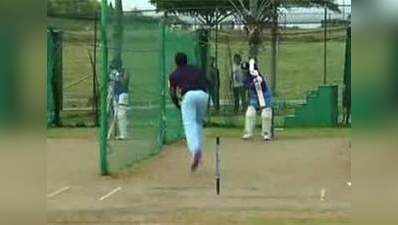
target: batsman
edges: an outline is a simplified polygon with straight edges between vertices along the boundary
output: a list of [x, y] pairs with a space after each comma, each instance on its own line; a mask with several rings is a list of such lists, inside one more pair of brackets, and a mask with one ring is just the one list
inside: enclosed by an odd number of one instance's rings
[[246, 112], [245, 119], [245, 128], [243, 138], [244, 140], [248, 140], [252, 138], [254, 134], [254, 130], [256, 125], [256, 115], [257, 111], [261, 113], [262, 127], [262, 132], [261, 134], [265, 141], [272, 141], [272, 105], [273, 99], [271, 90], [268, 85], [266, 80], [261, 74], [255, 60], [250, 58], [249, 64], [243, 64], [242, 68], [246, 71], [247, 75], [244, 83], [246, 88], [249, 90], [249, 105]]

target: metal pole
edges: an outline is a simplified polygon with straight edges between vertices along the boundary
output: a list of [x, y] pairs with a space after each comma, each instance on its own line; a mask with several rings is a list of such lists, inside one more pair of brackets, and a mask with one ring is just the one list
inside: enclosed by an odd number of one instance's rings
[[343, 0], [343, 7], [342, 5], [343, 9], [342, 12], [343, 10], [343, 20], [346, 20], [346, 5], [345, 7], [346, 3], [346, 0]]
[[166, 52], [165, 40], [166, 36], [165, 15], [163, 15], [163, 19], [161, 23], [161, 31], [160, 50], [161, 48], [160, 57], [160, 80], [161, 85], [160, 89], [161, 99], [161, 113], [160, 130], [161, 128], [160, 135], [160, 144], [159, 142], [160, 149], [165, 141], [166, 135], [166, 121], [167, 123], [166, 114], [166, 90], [165, 90], [167, 85], [166, 76], [166, 69], [165, 64]]
[[275, 6], [272, 25], [271, 36], [271, 66], [270, 64], [271, 70], [271, 88], [274, 95], [276, 95], [276, 89], [277, 81], [276, 83], [277, 75], [277, 42], [278, 16], [277, 8]]
[[[218, 33], [219, 25], [217, 22], [216, 26], [215, 35], [215, 66], [217, 74], [216, 79], [217, 80], [216, 85], [217, 86], [213, 87], [215, 92], [216, 93], [212, 93], [215, 95], [215, 101], [217, 102], [213, 102], [214, 106], [216, 110], [217, 111], [218, 111], [220, 107], [219, 94], [219, 88], [220, 84], [218, 62]], [[211, 118], [209, 115], [209, 123]], [[210, 99], [210, 96], [209, 97]]]
[[107, 142], [108, 126], [107, 97], [108, 93], [108, 47], [107, 38], [108, 8], [108, 4], [107, 0], [101, 0], [101, 60], [102, 58], [101, 65], [101, 103], [100, 134], [100, 166], [102, 175], [109, 175], [108, 167], [107, 154], [108, 144]]
[[98, 39], [97, 34], [98, 28], [97, 24], [98, 20], [98, 14], [99, 13], [95, 12], [94, 19], [94, 30], [93, 57], [93, 65], [94, 63], [93, 70], [93, 106], [94, 118], [94, 122], [95, 126], [98, 126], [99, 125], [99, 121], [98, 102], [97, 83], [97, 43]]
[[273, 106], [271, 108], [272, 112], [271, 127], [271, 137], [273, 141], [275, 137], [275, 110]]
[[221, 167], [220, 150], [220, 137], [217, 137], [216, 142], [216, 192], [218, 196], [220, 193], [220, 189], [221, 171]]
[[216, 25], [215, 34], [215, 64], [217, 65], [215, 65], [218, 70], [218, 24]]
[[323, 84], [326, 85], [327, 81], [327, 28], [328, 24], [327, 19], [328, 10], [326, 6], [325, 8], [324, 13], [324, 69], [323, 80]]

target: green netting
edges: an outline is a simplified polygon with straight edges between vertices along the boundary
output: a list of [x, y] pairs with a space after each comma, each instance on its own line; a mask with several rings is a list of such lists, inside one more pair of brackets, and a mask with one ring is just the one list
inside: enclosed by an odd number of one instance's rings
[[[101, 40], [103, 53], [103, 64], [102, 100], [106, 99], [107, 81], [112, 70], [120, 71], [124, 80], [124, 85], [128, 87], [129, 105], [130, 109], [128, 115], [130, 138], [122, 141], [116, 139], [120, 134], [116, 131], [107, 139], [108, 129], [113, 127], [112, 121], [117, 121], [111, 110], [106, 110], [106, 107], [112, 108], [112, 101], [104, 102], [101, 136], [102, 173], [119, 171], [142, 159], [159, 152], [163, 143], [171, 142], [183, 137], [180, 112], [174, 108], [168, 96], [167, 79], [174, 67], [174, 54], [179, 51], [189, 54], [190, 62], [206, 70], [208, 79], [218, 76], [217, 83], [213, 81], [213, 91], [220, 93], [217, 97], [219, 104], [211, 104], [208, 120], [208, 125], [238, 126], [243, 128], [245, 107], [235, 110], [235, 98], [232, 83], [232, 66], [233, 54], [241, 54], [244, 61], [248, 61], [250, 39], [242, 24], [222, 24], [218, 26], [197, 24], [194, 18], [178, 15], [163, 16], [158, 13], [146, 11], [118, 14], [116, 10], [103, 6], [101, 15], [109, 15], [109, 18], [102, 16], [102, 32], [106, 33]], [[276, 84], [274, 119], [276, 126], [283, 126], [285, 118], [295, 115], [297, 109], [306, 104], [307, 95], [324, 84], [324, 76], [327, 85], [339, 85], [339, 96], [341, 96], [343, 80], [345, 36], [346, 20], [335, 24], [329, 22], [327, 29], [323, 29], [326, 23], [319, 17], [309, 24], [302, 24], [297, 16], [291, 23], [281, 23], [275, 34], [266, 29], [261, 35], [262, 43], [258, 47], [258, 63], [270, 84]], [[271, 62], [276, 59], [276, 77], [272, 81]], [[172, 23], [170, 27], [162, 24]], [[219, 84], [218, 91], [214, 86]], [[214, 57], [215, 63], [210, 63]]]
[[[280, 29], [278, 36], [277, 47], [277, 67], [275, 103], [276, 126], [283, 126], [285, 117], [295, 114], [295, 109], [301, 105], [306, 103], [306, 98], [309, 92], [316, 90], [323, 84], [324, 68], [325, 68], [324, 51], [325, 42], [324, 37], [324, 29], [320, 27], [309, 29]], [[228, 126], [243, 127], [245, 108], [240, 104], [239, 110], [235, 112], [235, 98], [232, 86], [232, 63], [234, 54], [240, 54], [244, 61], [248, 61], [248, 54], [249, 50], [247, 33], [242, 30], [236, 29], [223, 29], [212, 32], [210, 40], [211, 44], [210, 56], [217, 56], [217, 63], [220, 74], [220, 86], [219, 90], [220, 102], [220, 109], [218, 110], [214, 107], [210, 107], [210, 123], [214, 126]], [[339, 86], [339, 99], [342, 99], [344, 62], [345, 36], [345, 26], [337, 26], [335, 27], [329, 27], [327, 34], [327, 56], [326, 60], [327, 82], [326, 84]], [[260, 51], [258, 56], [260, 68], [263, 74], [265, 74], [269, 84], [272, 85], [271, 68], [271, 35], [268, 31], [263, 34], [263, 44], [259, 47]]]
[[[106, 101], [106, 109], [107, 127], [101, 127], [101, 143], [106, 147], [106, 151], [102, 151], [103, 165], [103, 173], [116, 173], [130, 167], [135, 163], [156, 154], [161, 151], [163, 144], [181, 139], [183, 135], [183, 131], [180, 113], [169, 99], [168, 86], [168, 76], [174, 69], [174, 55], [178, 52], [185, 52], [189, 57], [191, 64], [198, 64], [197, 53], [197, 34], [188, 31], [171, 29], [164, 25], [161, 19], [148, 18], [140, 14], [126, 13], [121, 17], [112, 13], [107, 21], [109, 21], [106, 31], [109, 58], [108, 63], [108, 88], [101, 88], [102, 92], [109, 92]], [[115, 96], [122, 96], [110, 91], [115, 87], [121, 83], [121, 92], [129, 96], [128, 107], [123, 109], [127, 116], [123, 123], [123, 117], [118, 117], [120, 104], [114, 104]], [[119, 128], [127, 123], [127, 137]], [[115, 79], [115, 74], [120, 77]]]
[[[167, 28], [165, 38], [165, 57], [166, 75], [170, 75], [175, 68], [174, 63], [174, 57], [177, 52], [183, 52], [187, 54], [191, 64], [197, 66], [201, 64], [200, 58], [198, 55], [198, 47], [197, 34], [192, 32], [184, 31], [177, 31]], [[166, 142], [170, 142], [183, 137], [184, 133], [183, 131], [181, 118], [180, 111], [176, 109], [172, 103], [170, 98], [166, 97], [167, 101], [166, 108], [166, 120], [167, 124], [166, 129]], [[166, 88], [167, 92], [167, 96], [169, 96], [168, 88]]]

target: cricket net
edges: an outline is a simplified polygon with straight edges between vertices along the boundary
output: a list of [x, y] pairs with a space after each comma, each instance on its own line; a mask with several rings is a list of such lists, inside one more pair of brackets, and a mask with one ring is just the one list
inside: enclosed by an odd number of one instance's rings
[[174, 69], [174, 55], [178, 52], [183, 52], [188, 55], [190, 63], [198, 65], [200, 61], [197, 52], [197, 34], [183, 27], [171, 28], [162, 16], [156, 16], [154, 12], [125, 12], [121, 15], [114, 13], [107, 13], [108, 18], [103, 18], [102, 33], [106, 40], [102, 40], [101, 74], [101, 127], [100, 131], [101, 153], [101, 170], [103, 174], [117, 173], [130, 167], [139, 161], [159, 153], [163, 145], [183, 138], [183, 131], [180, 112], [172, 103], [169, 97], [168, 86], [168, 77]]

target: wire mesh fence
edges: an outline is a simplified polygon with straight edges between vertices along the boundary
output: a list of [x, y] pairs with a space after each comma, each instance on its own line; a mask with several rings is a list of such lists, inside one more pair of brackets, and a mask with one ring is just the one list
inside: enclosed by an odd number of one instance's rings
[[[277, 32], [274, 37], [271, 28], [265, 29], [261, 36], [262, 43], [259, 47], [258, 61], [261, 71], [272, 87], [275, 100], [276, 126], [283, 127], [285, 118], [294, 114], [296, 108], [306, 103], [306, 99], [309, 93], [317, 90], [322, 85], [337, 85], [339, 94], [339, 111], [342, 112], [342, 97], [344, 86], [345, 55], [347, 30], [350, 25], [351, 5], [340, 5], [340, 12], [329, 11], [321, 8], [297, 8], [281, 10], [278, 20]], [[210, 41], [211, 51], [209, 58], [216, 57], [216, 66], [220, 74], [219, 97], [219, 102], [214, 104], [210, 111], [210, 124], [217, 126], [243, 126], [243, 117], [247, 103], [247, 93], [240, 93], [239, 88], [233, 86], [233, 76], [234, 58], [237, 54], [242, 58], [241, 62], [248, 62], [250, 53], [249, 38], [245, 25], [237, 21], [231, 20], [222, 23], [212, 29]], [[275, 55], [273, 56], [272, 41], [275, 36], [276, 46]], [[273, 66], [276, 67], [274, 77], [272, 70]], [[275, 66], [271, 63], [275, 57]]]
[[168, 91], [168, 77], [175, 68], [174, 57], [177, 52], [183, 52], [188, 55], [189, 63], [197, 66], [201, 65], [198, 49], [197, 33], [191, 30], [171, 28], [163, 17], [155, 17], [156, 12], [125, 12], [122, 17], [110, 14], [108, 19], [107, 30], [107, 46], [101, 46], [107, 49], [109, 58], [107, 82], [102, 81], [101, 84], [108, 83], [108, 88], [103, 88], [101, 92], [107, 91], [105, 118], [106, 116], [106, 125], [101, 127], [102, 136], [101, 141], [104, 148], [101, 155], [104, 163], [103, 170], [107, 173], [114, 173], [120, 171], [145, 158], [158, 153], [163, 145], [180, 139], [184, 137], [180, 112], [171, 102]]
[[[81, 126], [98, 124], [99, 111], [102, 115], [100, 136], [102, 173], [118, 172], [141, 160], [159, 152], [163, 144], [184, 138], [179, 110], [174, 107], [168, 95], [168, 77], [174, 69], [174, 55], [178, 52], [185, 52], [189, 57], [189, 62], [205, 70], [210, 84], [211, 101], [207, 126], [243, 126], [247, 100], [247, 92], [236, 87], [232, 74], [235, 56], [240, 55], [241, 63], [249, 60], [250, 42], [246, 28], [231, 16], [225, 18], [224, 22], [210, 26], [202, 24], [197, 18], [181, 14], [162, 14], [151, 10], [119, 13], [105, 10], [107, 17], [93, 15], [84, 17], [56, 16], [48, 17], [50, 25], [62, 31], [63, 42], [62, 47], [62, 116], [63, 123]], [[346, 31], [350, 23], [350, 6], [341, 6], [340, 13], [319, 9], [290, 9], [281, 13], [279, 17], [276, 32], [266, 28], [261, 34], [262, 43], [258, 47], [258, 62], [260, 70], [273, 87], [275, 100], [275, 126], [284, 126], [285, 117], [295, 113], [298, 106], [305, 104], [308, 95], [322, 85], [338, 85], [340, 102], [344, 86], [344, 70], [346, 50]], [[107, 57], [100, 57], [99, 47]], [[98, 78], [101, 67], [102, 79]], [[100, 97], [102, 102], [100, 111], [99, 106]], [[276, 63], [272, 64], [274, 58]]]

